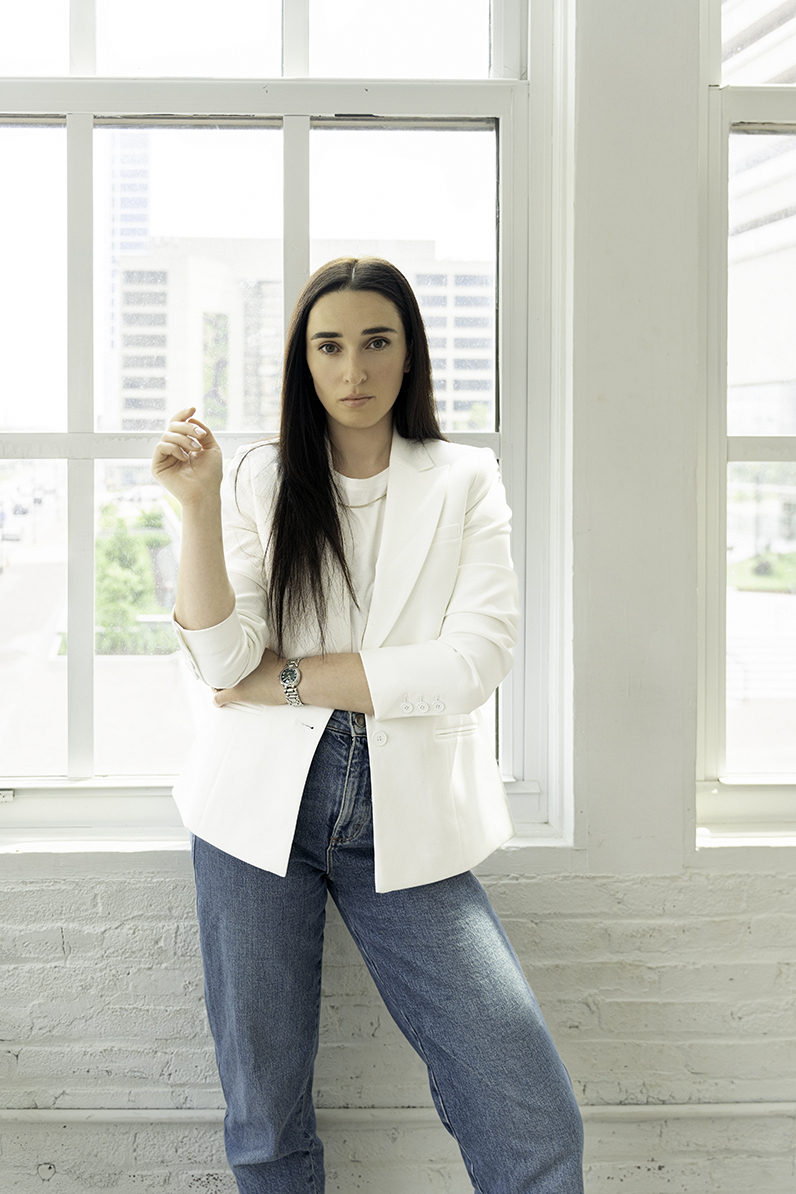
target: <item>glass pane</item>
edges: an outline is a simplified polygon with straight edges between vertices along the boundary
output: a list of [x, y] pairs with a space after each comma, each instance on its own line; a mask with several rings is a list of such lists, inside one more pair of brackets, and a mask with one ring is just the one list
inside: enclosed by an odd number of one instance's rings
[[402, 0], [401, 4], [388, 4], [380, 0], [310, 0], [310, 75], [325, 77], [372, 78], [487, 78], [489, 74], [490, 0]]
[[722, 78], [724, 84], [753, 85], [769, 83], [786, 84], [796, 83], [796, 5], [782, 0], [722, 0]]
[[727, 774], [796, 774], [796, 463], [730, 463], [728, 470], [727, 612]]
[[3, 274], [0, 289], [0, 430], [66, 430], [66, 140], [64, 127], [0, 126], [0, 260]]
[[281, 0], [227, 0], [223, 5], [208, 0], [137, 0], [135, 5], [120, 4], [118, 0], [96, 0], [97, 26], [97, 71], [98, 75], [232, 77], [259, 78], [281, 76]]
[[0, 738], [3, 775], [65, 775], [67, 768], [67, 676], [66, 668], [67, 556], [66, 464], [62, 461], [0, 461]]
[[98, 461], [96, 466], [95, 749], [96, 774], [171, 774], [178, 771], [193, 737], [190, 709], [191, 693], [198, 687], [182, 663], [171, 623], [180, 539], [180, 511], [151, 476], [147, 461]]
[[69, 0], [17, 0], [0, 5], [0, 75], [8, 76], [51, 75], [65, 75], [69, 73]]
[[[485, 128], [472, 131], [370, 129], [364, 130], [317, 128], [311, 132], [311, 268], [340, 255], [376, 255], [392, 261], [402, 270], [416, 291], [426, 325], [442, 426], [445, 431], [495, 430], [496, 167], [494, 130]], [[349, 175], [354, 163], [367, 164], [366, 178], [360, 170], [356, 176], [361, 186], [339, 186], [341, 174]]]
[[728, 431], [730, 435], [796, 435], [796, 216], [796, 134], [732, 134], [730, 138], [729, 259], [728, 298]]
[[95, 404], [97, 430], [161, 430], [168, 414], [193, 404], [215, 429], [265, 433], [278, 427], [282, 334], [282, 191], [281, 130], [269, 128], [175, 128], [125, 129], [105, 127], [95, 131]]

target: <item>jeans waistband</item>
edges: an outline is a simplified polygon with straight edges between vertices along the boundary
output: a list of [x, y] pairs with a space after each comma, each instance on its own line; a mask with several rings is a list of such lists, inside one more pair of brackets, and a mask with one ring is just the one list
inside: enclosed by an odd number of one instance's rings
[[348, 734], [354, 736], [366, 736], [366, 722], [364, 714], [352, 711], [334, 710], [327, 724], [327, 729]]
[[354, 737], [365, 737], [368, 732], [365, 722], [365, 714], [350, 712], [346, 709], [335, 709], [326, 726], [327, 730], [333, 730], [339, 733], [350, 734]]

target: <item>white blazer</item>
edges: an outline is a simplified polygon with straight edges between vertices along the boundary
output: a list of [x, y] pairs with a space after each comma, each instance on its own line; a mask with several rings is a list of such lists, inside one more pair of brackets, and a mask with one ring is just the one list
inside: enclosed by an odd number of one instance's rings
[[[492, 451], [437, 441], [416, 444], [393, 435], [381, 547], [361, 657], [376, 712], [366, 720], [371, 769], [376, 890], [382, 892], [436, 881], [472, 868], [512, 836], [514, 830], [495, 758], [493, 735], [477, 711], [510, 670], [518, 616], [518, 584], [510, 561], [509, 510]], [[208, 693], [208, 706], [187, 764], [173, 790], [184, 824], [195, 834], [236, 857], [280, 875], [285, 875], [307, 772], [332, 710], [233, 703], [217, 709]], [[263, 597], [263, 562], [277, 471], [275, 446], [263, 443], [232, 460], [223, 487], [225, 551], [237, 609], [220, 625], [195, 632], [175, 627], [193, 672], [213, 688], [231, 687], [256, 667], [269, 640]], [[330, 652], [351, 650], [349, 602], [341, 580], [335, 580], [330, 593], [326, 648]], [[291, 657], [318, 654], [317, 629], [309, 625], [289, 644]]]

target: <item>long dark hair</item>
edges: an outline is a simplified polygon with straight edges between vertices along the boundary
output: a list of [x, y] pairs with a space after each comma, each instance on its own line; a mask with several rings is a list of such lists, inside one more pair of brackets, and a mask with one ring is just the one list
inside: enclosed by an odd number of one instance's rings
[[326, 412], [317, 396], [306, 356], [306, 333], [309, 314], [315, 303], [326, 293], [349, 290], [374, 292], [391, 301], [399, 312], [409, 352], [411, 367], [405, 375], [392, 412], [395, 429], [402, 437], [415, 441], [444, 439], [438, 421], [426, 334], [416, 298], [405, 276], [390, 262], [373, 257], [335, 259], [318, 269], [304, 286], [293, 312], [285, 349], [279, 443], [279, 476], [266, 555], [266, 605], [273, 638], [270, 645], [281, 657], [287, 636], [304, 619], [313, 614], [318, 622], [321, 647], [324, 651], [328, 578], [337, 565], [350, 593], [355, 596], [345, 554], [340, 518], [339, 497], [328, 458]]

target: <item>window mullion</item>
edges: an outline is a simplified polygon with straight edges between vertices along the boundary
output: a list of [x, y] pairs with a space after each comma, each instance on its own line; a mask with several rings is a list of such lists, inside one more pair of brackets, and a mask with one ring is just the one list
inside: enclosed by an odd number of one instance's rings
[[93, 116], [82, 113], [67, 116], [67, 237], [68, 337], [68, 430], [72, 433], [93, 432], [93, 201], [92, 154]]
[[727, 442], [727, 461], [774, 462], [796, 462], [796, 436], [786, 436], [729, 436]]
[[286, 330], [295, 303], [309, 273], [310, 252], [309, 247], [309, 143], [310, 119], [306, 116], [285, 116], [283, 123], [283, 177], [284, 181], [283, 250], [283, 301], [284, 325]]
[[[85, 113], [67, 116], [67, 262], [68, 318], [68, 432], [88, 434], [93, 430], [93, 215], [92, 150], [93, 118]], [[69, 461], [68, 502], [69, 569], [68, 574], [68, 684], [69, 776], [82, 778], [93, 774], [93, 732], [94, 550], [93, 546], [94, 460], [77, 458]]]
[[96, 0], [70, 0], [70, 75], [75, 76], [92, 76], [96, 74]]
[[491, 0], [490, 23], [490, 77], [494, 79], [528, 79], [528, 0]]
[[[513, 544], [514, 564], [521, 581], [521, 608], [527, 610], [533, 581], [526, 571], [526, 527], [525, 454], [527, 430], [527, 405], [505, 401], [507, 395], [527, 392], [527, 280], [524, 266], [528, 250], [527, 191], [527, 104], [517, 104], [510, 119], [502, 119], [498, 126], [499, 189], [498, 312], [498, 351], [500, 454], [501, 470], [513, 511]], [[514, 668], [501, 687], [499, 731], [501, 768], [520, 783], [540, 778], [539, 738], [529, 738], [525, 727], [539, 723], [531, 719], [539, 698], [526, 686], [523, 668]], [[535, 647], [527, 631], [529, 623], [522, 617], [517, 653], [521, 660]], [[539, 671], [537, 658], [532, 669], [538, 683]]]
[[722, 53], [721, 10], [722, 0], [701, 0], [700, 23], [700, 45], [702, 57], [702, 72], [704, 81], [711, 86], [721, 86], [722, 76]]
[[727, 248], [727, 125], [720, 90], [711, 88], [709, 93], [706, 136], [706, 214], [704, 220], [707, 243], [705, 284], [708, 304], [707, 335], [707, 411], [704, 429], [704, 475], [700, 513], [705, 545], [700, 588], [705, 602], [699, 620], [704, 632], [699, 671], [700, 691], [697, 755], [698, 779], [715, 779], [724, 770], [726, 709], [725, 696], [726, 655], [726, 472]]
[[282, 21], [283, 39], [283, 78], [300, 78], [307, 77], [309, 73], [309, 0], [283, 0], [283, 17]]
[[79, 459], [68, 462], [68, 539], [69, 547], [67, 643], [68, 693], [68, 773], [71, 778], [85, 778], [93, 775], [94, 727], [93, 651], [94, 645], [94, 544], [93, 521], [94, 497], [94, 460]]

